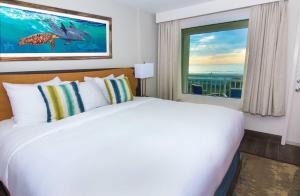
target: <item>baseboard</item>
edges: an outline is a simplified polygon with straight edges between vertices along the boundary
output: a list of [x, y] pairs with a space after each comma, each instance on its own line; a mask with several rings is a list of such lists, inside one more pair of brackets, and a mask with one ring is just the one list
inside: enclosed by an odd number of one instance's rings
[[[281, 143], [281, 140], [282, 136], [261, 132], [250, 130], [245, 130], [245, 136], [250, 137], [254, 137], [260, 139], [271, 139], [272, 141], [277, 143]], [[296, 146], [300, 146], [300, 142], [288, 141], [286, 141], [286, 144]]]
[[265, 139], [270, 139], [274, 142], [281, 143], [281, 140], [282, 136], [278, 135], [272, 134], [261, 132], [250, 130], [245, 130], [245, 136], [250, 137], [255, 137], [255, 138], [264, 140]]
[[300, 146], [300, 143], [299, 142], [287, 141], [286, 140], [286, 144], [287, 144], [295, 146]]

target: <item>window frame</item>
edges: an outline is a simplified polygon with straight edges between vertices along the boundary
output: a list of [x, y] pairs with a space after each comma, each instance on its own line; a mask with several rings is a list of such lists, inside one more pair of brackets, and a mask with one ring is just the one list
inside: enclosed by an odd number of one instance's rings
[[200, 26], [182, 29], [181, 32], [181, 40], [182, 44], [181, 51], [181, 91], [179, 91], [183, 94], [189, 94], [188, 92], [187, 81], [189, 66], [190, 44], [190, 36], [196, 34], [200, 34], [214, 32], [218, 32], [222, 31], [239, 29], [248, 28], [249, 23], [249, 19], [243, 19], [245, 20], [240, 20], [228, 22], [220, 23], [213, 24]]

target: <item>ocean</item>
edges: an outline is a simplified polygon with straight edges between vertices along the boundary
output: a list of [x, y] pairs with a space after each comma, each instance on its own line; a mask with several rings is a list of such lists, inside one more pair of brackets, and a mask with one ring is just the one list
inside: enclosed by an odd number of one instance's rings
[[[93, 52], [107, 52], [106, 43], [107, 36], [106, 33], [106, 24], [91, 21], [65, 17], [14, 8], [8, 7], [0, 6], [0, 47], [1, 53], [70, 53]], [[59, 34], [60, 38], [56, 38], [54, 41], [54, 46], [52, 49], [50, 42], [43, 44], [35, 45], [27, 44], [21, 45], [19, 44], [22, 39], [38, 33], [44, 33]], [[65, 32], [60, 29], [67, 29], [68, 35], [76, 31], [76, 35], [84, 36], [84, 40], [73, 39], [69, 42], [70, 36], [68, 38], [62, 38], [60, 33], [56, 32]], [[53, 27], [54, 27], [60, 30], [55, 31]]]
[[236, 74], [243, 75], [244, 71], [244, 65], [242, 64], [192, 64], [190, 65], [189, 66], [189, 74], [206, 74], [210, 73], [217, 74]]

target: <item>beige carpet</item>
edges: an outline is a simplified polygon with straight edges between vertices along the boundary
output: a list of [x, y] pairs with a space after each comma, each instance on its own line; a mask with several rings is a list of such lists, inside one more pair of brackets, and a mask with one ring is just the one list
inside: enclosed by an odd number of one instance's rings
[[242, 164], [240, 173], [233, 195], [236, 196], [300, 196], [300, 167], [293, 165], [279, 162], [253, 155], [242, 153]]

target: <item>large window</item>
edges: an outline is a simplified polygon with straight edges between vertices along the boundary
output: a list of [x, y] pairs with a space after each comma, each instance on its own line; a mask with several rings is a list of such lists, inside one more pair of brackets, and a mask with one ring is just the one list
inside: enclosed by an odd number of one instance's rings
[[182, 30], [182, 92], [185, 94], [192, 94], [236, 98], [240, 98], [242, 93], [244, 69], [248, 27], [248, 20], [224, 23], [185, 29]]

